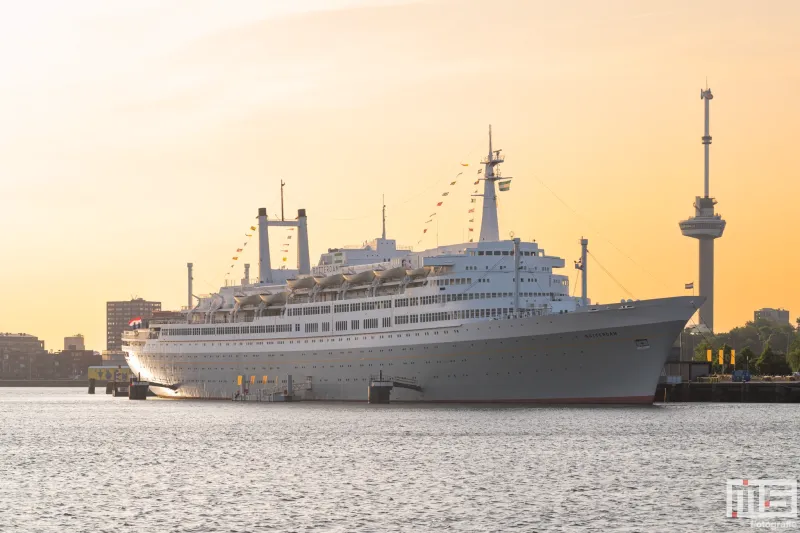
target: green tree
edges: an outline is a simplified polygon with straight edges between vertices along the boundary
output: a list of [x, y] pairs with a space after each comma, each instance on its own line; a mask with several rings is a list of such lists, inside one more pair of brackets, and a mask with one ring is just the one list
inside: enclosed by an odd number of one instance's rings
[[760, 353], [763, 348], [758, 329], [751, 323], [742, 327], [733, 328], [728, 334], [728, 339], [724, 340], [726, 342], [735, 348], [740, 350], [748, 346], [752, 348], [756, 353]]
[[786, 358], [789, 365], [792, 371], [796, 372], [800, 371], [800, 349], [794, 349], [790, 351]]
[[749, 370], [754, 372], [756, 368], [757, 357], [753, 351], [747, 346], [736, 354], [736, 358], [735, 365], [737, 370]]
[[[694, 361], [707, 362], [708, 358], [707, 350], [711, 349], [711, 369], [712, 373], [732, 372], [733, 368], [731, 365], [731, 357], [732, 347], [727, 344], [723, 344], [717, 348], [714, 348], [709, 341], [704, 341], [695, 348]], [[719, 364], [719, 349], [723, 350], [723, 359], [724, 365]]]
[[713, 358], [713, 347], [708, 340], [704, 340], [695, 347], [694, 360], [700, 362], [707, 362], [707, 350], [710, 349], [712, 350], [712, 360]]
[[758, 372], [763, 375], [785, 375], [791, 372], [786, 356], [782, 353], [774, 351], [767, 345], [757, 361]]

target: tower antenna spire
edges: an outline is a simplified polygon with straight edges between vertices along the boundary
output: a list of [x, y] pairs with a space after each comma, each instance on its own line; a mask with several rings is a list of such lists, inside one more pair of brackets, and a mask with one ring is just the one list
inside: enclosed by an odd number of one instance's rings
[[704, 146], [704, 197], [709, 199], [709, 158], [710, 160], [709, 150], [712, 139], [710, 135], [710, 100], [714, 98], [710, 88], [707, 87], [705, 90], [701, 90], [701, 97], [704, 101], [705, 112], [704, 119], [704, 135], [702, 138], [702, 143]]

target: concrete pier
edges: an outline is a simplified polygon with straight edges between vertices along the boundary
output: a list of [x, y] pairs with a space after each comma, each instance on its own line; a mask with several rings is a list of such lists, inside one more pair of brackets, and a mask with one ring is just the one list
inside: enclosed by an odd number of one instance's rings
[[677, 402], [702, 402], [769, 403], [800, 403], [800, 382], [784, 382], [753, 381], [749, 382], [688, 382], [676, 384], [659, 384], [653, 401], [666, 403]]

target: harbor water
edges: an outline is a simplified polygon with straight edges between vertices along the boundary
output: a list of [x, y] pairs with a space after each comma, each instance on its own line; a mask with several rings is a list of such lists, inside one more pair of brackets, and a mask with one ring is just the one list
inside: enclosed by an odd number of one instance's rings
[[638, 407], [463, 406], [300, 403], [293, 404], [210, 401], [130, 400], [65, 388], [0, 388], [0, 532], [86, 531], [245, 532], [254, 531], [716, 531], [752, 530], [748, 520], [725, 518], [726, 478], [800, 478], [797, 450], [800, 432], [796, 406], [788, 404], [679, 404]]

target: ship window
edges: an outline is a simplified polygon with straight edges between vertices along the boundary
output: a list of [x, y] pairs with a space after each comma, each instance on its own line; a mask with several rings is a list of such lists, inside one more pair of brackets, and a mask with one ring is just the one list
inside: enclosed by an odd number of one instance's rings
[[483, 256], [484, 254], [484, 252], [482, 251], [478, 251], [478, 256]]

